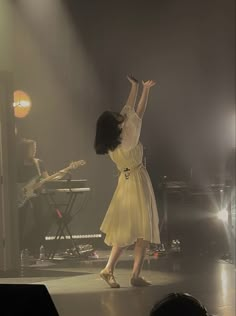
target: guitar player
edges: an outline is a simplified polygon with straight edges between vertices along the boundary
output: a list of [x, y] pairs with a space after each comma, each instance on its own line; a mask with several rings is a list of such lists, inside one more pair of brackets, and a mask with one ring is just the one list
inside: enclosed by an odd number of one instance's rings
[[[32, 256], [38, 257], [39, 253], [39, 249], [43, 241], [45, 229], [45, 223], [43, 213], [43, 209], [41, 196], [37, 196], [27, 201], [23, 206], [19, 208], [19, 226], [20, 250], [28, 249]], [[17, 146], [17, 183], [24, 183], [28, 181], [37, 176], [44, 178], [49, 177], [47, 170], [46, 170], [42, 160], [36, 158], [36, 143], [34, 140], [26, 139], [22, 139]]]

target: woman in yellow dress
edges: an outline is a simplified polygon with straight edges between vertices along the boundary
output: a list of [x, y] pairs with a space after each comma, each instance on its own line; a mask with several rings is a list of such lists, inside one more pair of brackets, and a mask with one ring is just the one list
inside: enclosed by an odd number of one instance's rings
[[147, 286], [152, 284], [140, 276], [147, 248], [149, 243], [160, 244], [160, 237], [158, 223], [159, 221], [154, 192], [152, 186], [148, 173], [143, 164], [143, 147], [139, 140], [142, 123], [142, 119], [146, 109], [150, 88], [154, 86], [155, 82], [151, 80], [142, 83], [143, 87], [141, 96], [136, 108], [135, 107], [139, 83], [132, 75], [127, 77], [131, 84], [131, 88], [127, 102], [120, 113], [105, 111], [97, 120], [95, 144], [95, 149], [97, 154], [108, 154], [117, 167], [120, 173], [117, 186], [108, 210], [101, 226], [101, 231], [106, 235], [105, 239], [105, 243], [112, 247], [109, 259], [106, 266], [100, 273], [101, 278], [105, 280], [110, 287], [115, 288], [121, 287], [114, 277], [114, 269], [123, 249], [131, 245], [135, 244], [134, 255], [134, 262], [132, 274], [130, 281], [132, 286]]

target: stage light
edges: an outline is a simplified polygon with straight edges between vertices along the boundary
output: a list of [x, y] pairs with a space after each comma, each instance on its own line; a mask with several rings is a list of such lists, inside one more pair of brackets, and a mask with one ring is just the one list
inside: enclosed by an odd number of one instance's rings
[[228, 222], [228, 211], [226, 209], [222, 209], [224, 210], [219, 211], [217, 215], [218, 219], [219, 219], [226, 223]]
[[30, 111], [32, 106], [31, 99], [28, 94], [21, 90], [16, 90], [14, 93], [14, 103], [13, 101], [14, 113], [15, 117], [19, 118], [23, 118], [27, 116], [28, 115]]

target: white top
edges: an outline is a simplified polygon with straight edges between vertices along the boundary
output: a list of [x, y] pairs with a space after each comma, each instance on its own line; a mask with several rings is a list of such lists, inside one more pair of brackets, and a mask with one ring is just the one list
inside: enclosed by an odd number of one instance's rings
[[123, 149], [128, 151], [136, 147], [139, 142], [140, 133], [141, 133], [142, 120], [138, 115], [132, 106], [128, 105], [125, 105], [121, 112], [121, 115], [125, 115], [126, 117], [122, 131], [121, 135], [122, 141], [121, 145]]

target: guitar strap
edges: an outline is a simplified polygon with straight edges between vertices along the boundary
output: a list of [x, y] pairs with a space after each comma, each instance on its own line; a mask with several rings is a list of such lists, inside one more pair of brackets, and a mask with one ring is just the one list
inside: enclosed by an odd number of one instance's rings
[[39, 176], [41, 176], [41, 172], [39, 164], [39, 159], [34, 159], [35, 163], [38, 173]]

